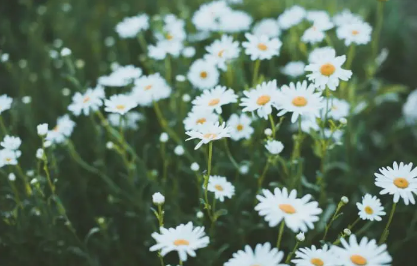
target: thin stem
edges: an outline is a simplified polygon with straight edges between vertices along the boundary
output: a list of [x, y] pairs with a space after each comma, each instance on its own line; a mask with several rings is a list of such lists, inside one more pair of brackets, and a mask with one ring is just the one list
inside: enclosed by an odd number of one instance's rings
[[267, 158], [267, 161], [265, 165], [261, 175], [258, 180], [258, 193], [261, 190], [265, 177], [270, 165], [270, 158]]
[[253, 81], [252, 83], [254, 88], [256, 86], [258, 81], [258, 77], [260, 66], [261, 61], [259, 59], [255, 61], [254, 68], [253, 77]]
[[276, 132], [276, 131], [274, 119], [272, 115], [273, 114], [269, 114], [269, 118], [271, 126], [272, 131], [272, 135], [275, 140]]
[[18, 206], [22, 209], [23, 209], [23, 206], [20, 199], [19, 194], [19, 193], [14, 182], [16, 181], [9, 181], [11, 187], [15, 195], [15, 200]]
[[378, 53], [378, 49], [381, 33], [384, 17], [383, 15], [384, 11], [385, 2], [380, 0], [379, 0], [377, 5], [376, 24], [373, 38], [372, 47], [373, 57], [376, 58]]
[[278, 233], [278, 237], [276, 246], [279, 250], [281, 242], [283, 234], [283, 233], [285, 226], [285, 221], [283, 220], [282, 219], [281, 223]]
[[[345, 69], [349, 70], [351, 69], [353, 60], [355, 56], [356, 47], [355, 44], [351, 44], [348, 51], [346, 64], [345, 65]], [[340, 88], [340, 92], [343, 98], [347, 99], [348, 101], [349, 92], [346, 91], [348, 82], [346, 81], [345, 81], [341, 83]]]
[[297, 241], [293, 249], [288, 255], [285, 261], [286, 264], [290, 262], [291, 259], [298, 247], [300, 242], [298, 241]]
[[22, 178], [24, 182], [26, 193], [28, 196], [32, 195], [32, 189], [26, 175], [24, 173], [20, 165], [18, 164], [17, 163], [16, 167], [18, 171], [19, 175], [21, 175]]
[[336, 210], [328, 224], [326, 226], [324, 234], [322, 239], [324, 242], [326, 238], [329, 230], [330, 229], [332, 224], [336, 219], [338, 214], [341, 209], [345, 204], [341, 201], [340, 201], [336, 209]]
[[389, 219], [383, 232], [379, 241], [379, 245], [384, 244], [389, 234], [389, 228], [393, 219], [394, 214], [396, 209], [397, 203], [394, 203], [391, 210], [390, 214]]
[[8, 131], [6, 127], [5, 126], [2, 116], [0, 114], [0, 127], [4, 135], [7, 135], [8, 133]]
[[165, 58], [165, 77], [169, 85], [170, 83], [171, 85], [171, 74], [172, 76], [171, 63], [170, 57], [168, 54]]
[[229, 159], [232, 163], [234, 167], [238, 170], [239, 170], [239, 165], [236, 161], [231, 153], [231, 152], [228, 145], [227, 138], [224, 138], [224, 142], [226, 151], [226, 153]]
[[211, 142], [209, 143], [208, 162], [208, 167], [207, 174], [204, 179], [204, 189], [205, 207], [207, 210], [208, 215], [211, 221], [213, 222], [213, 217], [210, 210], [211, 208], [208, 198], [208, 185], [210, 177], [211, 171], [212, 157], [213, 143]]

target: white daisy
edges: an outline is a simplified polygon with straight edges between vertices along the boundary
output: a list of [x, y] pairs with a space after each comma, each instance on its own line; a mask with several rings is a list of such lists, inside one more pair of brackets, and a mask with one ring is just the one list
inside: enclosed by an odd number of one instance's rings
[[333, 130], [326, 128], [324, 130], [324, 135], [326, 139], [330, 139], [331, 138], [334, 142], [339, 143], [341, 144], [344, 131], [339, 129]]
[[328, 12], [327, 12], [323, 10], [308, 10], [305, 17], [308, 21], [315, 23], [320, 22], [324, 22], [326, 21], [332, 23], [329, 16]]
[[285, 85], [282, 86], [277, 101], [275, 102], [275, 106], [278, 110], [282, 110], [278, 114], [278, 116], [281, 116], [288, 112], [292, 112], [291, 122], [294, 123], [298, 120], [299, 116], [318, 117], [320, 116], [320, 111], [324, 106], [323, 98], [320, 93], [315, 92], [314, 86], [312, 85], [307, 86], [307, 82], [305, 81], [302, 83], [298, 82], [295, 84], [290, 82], [289, 86]]
[[10, 150], [6, 149], [2, 149], [1, 151], [0, 149], [0, 168], [6, 165], [17, 165], [18, 161], [17, 160], [18, 157], [15, 151]]
[[136, 107], [137, 105], [136, 101], [132, 97], [128, 95], [119, 94], [117, 95], [113, 95], [109, 98], [111, 99], [106, 99], [104, 103], [105, 105], [105, 110], [106, 112], [115, 113], [122, 115], [126, 114], [128, 111]]
[[226, 71], [227, 69], [227, 65], [230, 61], [239, 57], [240, 48], [239, 47], [239, 42], [233, 40], [233, 37], [226, 35], [222, 35], [221, 40], [214, 41], [211, 45], [206, 47], [208, 54], [205, 56], [206, 60], [214, 62], [219, 69]]
[[332, 250], [334, 254], [338, 260], [338, 264], [346, 266], [356, 266], [360, 265], [379, 266], [386, 266], [391, 265], [392, 259], [386, 249], [387, 248], [386, 244], [378, 246], [375, 240], [368, 241], [368, 237], [363, 237], [359, 243], [355, 235], [351, 235], [349, 238], [349, 243], [343, 238], [340, 239], [343, 247], [332, 246]]
[[257, 85], [255, 89], [252, 89], [248, 91], [244, 91], [245, 98], [242, 98], [240, 105], [244, 107], [243, 112], [254, 112], [256, 111], [259, 117], [266, 119], [268, 118], [268, 115], [272, 113], [272, 107], [279, 95], [278, 90], [275, 80], [268, 82], [264, 82], [261, 84]]
[[148, 56], [153, 59], [156, 60], [164, 60], [167, 56], [168, 55], [173, 55], [171, 56], [176, 57], [180, 56], [181, 52], [182, 51], [184, 46], [183, 47], [183, 42], [162, 40], [157, 42], [156, 45], [149, 45], [148, 48]]
[[294, 61], [287, 63], [281, 70], [282, 73], [290, 77], [295, 78], [301, 76], [305, 73], [304, 69], [305, 67], [305, 63], [301, 61]]
[[323, 47], [319, 48], [316, 48], [312, 51], [311, 51], [309, 55], [309, 60], [307, 60], [311, 63], [315, 63], [319, 61], [320, 61], [321, 58], [326, 56], [327, 54], [334, 53], [335, 55], [335, 50], [331, 47]]
[[[143, 121], [145, 119], [143, 114], [139, 113], [139, 112], [132, 111], [123, 115], [123, 119], [122, 128], [127, 129], [137, 130], [139, 127], [138, 128], [138, 123], [139, 121]], [[108, 120], [111, 125], [115, 127], [119, 127], [120, 123], [121, 115], [117, 113], [112, 113], [108, 115]]]
[[245, 53], [251, 57], [251, 60], [261, 60], [270, 59], [274, 56], [279, 56], [280, 50], [282, 43], [278, 38], [271, 38], [265, 35], [258, 37], [247, 32], [245, 35], [248, 41], [241, 44], [245, 49]]
[[294, 6], [290, 8], [285, 10], [278, 18], [278, 23], [280, 27], [281, 28], [285, 30], [290, 28], [293, 26], [297, 25], [302, 22], [306, 15], [306, 13], [305, 9], [299, 6]]
[[118, 23], [116, 26], [116, 31], [122, 39], [123, 38], [134, 38], [139, 32], [147, 30], [149, 27], [149, 19], [148, 15], [144, 14], [140, 14], [142, 15], [136, 15], [138, 16], [124, 18], [122, 22]]
[[338, 38], [342, 40], [344, 40], [345, 45], [348, 46], [352, 44], [361, 45], [369, 43], [371, 41], [372, 29], [372, 28], [368, 23], [364, 22], [355, 22], [357, 23], [345, 24], [343, 25], [338, 28], [336, 32]]
[[199, 109], [207, 109], [215, 112], [218, 114], [222, 114], [222, 106], [228, 104], [237, 102], [237, 96], [232, 89], [227, 89], [227, 87], [219, 85], [212, 89], [206, 90], [203, 91], [202, 95], [196, 97], [192, 102], [195, 107]]
[[162, 33], [160, 32], [155, 33], [155, 36], [158, 41], [166, 41], [169, 43], [182, 43], [186, 38], [185, 25], [185, 21], [181, 19], [178, 19], [175, 15], [171, 14], [169, 14], [164, 17], [164, 24], [162, 28]]
[[263, 35], [264, 35], [270, 38], [279, 37], [281, 33], [281, 31], [278, 25], [278, 23], [275, 19], [271, 19], [267, 18], [269, 19], [264, 19], [255, 24], [255, 25], [252, 31], [253, 35], [259, 37]]
[[72, 103], [68, 106], [68, 110], [72, 112], [75, 116], [79, 116], [82, 112], [85, 115], [89, 115], [91, 109], [93, 112], [98, 110], [101, 105], [102, 107], [103, 101], [102, 101], [105, 97], [105, 93], [103, 87], [99, 85], [95, 89], [88, 88], [84, 94], [78, 93], [80, 92], [75, 93], [72, 99]]
[[8, 95], [1, 95], [0, 98], [0, 114], [4, 111], [10, 109], [11, 107], [11, 103], [12, 105], [13, 100], [12, 98], [7, 96]]
[[309, 229], [313, 229], [314, 225], [313, 223], [318, 221], [319, 219], [318, 215], [322, 213], [322, 211], [318, 206], [318, 202], [314, 201], [309, 202], [312, 196], [308, 194], [301, 198], [296, 198], [297, 194], [296, 190], [292, 190], [289, 194], [286, 188], [281, 189], [275, 188], [274, 193], [265, 189], [262, 190], [263, 195], [257, 195], [258, 203], [254, 210], [258, 211], [260, 216], [265, 216], [264, 219], [268, 222], [270, 227], [276, 227], [280, 222], [285, 221], [285, 225], [293, 231], [297, 233], [301, 231], [305, 232]]
[[301, 38], [302, 41], [306, 43], [315, 44], [320, 42], [324, 40], [327, 34], [324, 32], [333, 28], [333, 23], [329, 21], [331, 20], [326, 21], [318, 20], [319, 21], [315, 21], [313, 25], [304, 32]]
[[154, 102], [156, 102], [162, 99], [165, 99], [170, 97], [172, 90], [164, 78], [161, 77], [159, 73], [158, 73], [147, 76], [143, 76], [139, 78], [134, 81], [134, 87], [132, 88], [132, 92], [131, 97], [141, 106], [150, 106]]
[[151, 235], [157, 242], [154, 246], [150, 247], [150, 251], [156, 251], [160, 250], [162, 256], [164, 256], [168, 253], [172, 251], [177, 251], [181, 261], [186, 262], [188, 255], [195, 258], [196, 254], [195, 251], [202, 248], [206, 247], [210, 242], [209, 238], [204, 231], [204, 227], [193, 227], [192, 221], [186, 224], [181, 224], [175, 228], [166, 229], [162, 227], [160, 229], [161, 234], [156, 232]]
[[191, 66], [187, 76], [192, 85], [196, 88], [201, 89], [205, 89], [212, 88], [218, 84], [220, 75], [214, 63], [210, 61], [200, 59], [195, 61]]
[[329, 107], [328, 116], [334, 119], [335, 120], [341, 120], [339, 119], [344, 118], [348, 117], [350, 108], [350, 104], [345, 100], [341, 99], [333, 98], [330, 100]]
[[203, 109], [193, 108], [188, 114], [184, 121], [185, 130], [189, 131], [197, 129], [197, 128], [206, 123], [211, 123], [213, 124], [218, 121], [218, 115], [215, 114], [209, 110], [205, 109]]
[[46, 138], [46, 140], [50, 141], [53, 143], [61, 143], [71, 136], [72, 133], [75, 126], [75, 122], [70, 119], [68, 114], [58, 118], [57, 120], [57, 124], [53, 129], [48, 131]]
[[352, 75], [352, 71], [343, 69], [341, 67], [346, 60], [346, 56], [336, 56], [335, 51], [333, 50], [319, 58], [318, 60], [311, 64], [306, 66], [305, 71], [311, 71], [312, 73], [307, 75], [308, 79], [314, 82], [315, 86], [323, 90], [327, 87], [331, 90], [335, 91], [339, 84], [339, 80], [348, 81]]
[[406, 101], [403, 106], [402, 111], [404, 117], [407, 124], [416, 124], [417, 122], [417, 90], [413, 90], [408, 96]]
[[333, 21], [336, 26], [341, 26], [347, 24], [351, 24], [362, 21], [362, 18], [359, 16], [352, 13], [351, 12], [350, 10], [346, 9], [338, 13], [333, 17]]
[[212, 1], [214, 2], [207, 3], [200, 6], [199, 8], [194, 14], [192, 18], [192, 23], [194, 24], [198, 31], [204, 32], [211, 31], [218, 31], [221, 26], [220, 23], [220, 18], [223, 16], [228, 14], [232, 12], [231, 8], [227, 6], [226, 2], [222, 1]]
[[245, 12], [244, 12], [240, 10], [232, 10], [232, 11], [228, 13], [224, 13], [219, 19], [219, 31], [229, 33], [235, 33], [249, 30], [253, 20], [251, 16]]
[[196, 150], [202, 146], [203, 144], [207, 144], [212, 141], [218, 140], [226, 137], [230, 137], [230, 128], [225, 126], [227, 125], [224, 123], [220, 125], [217, 121], [216, 123], [205, 123], [199, 127], [194, 130], [188, 131], [185, 133], [190, 137], [186, 141], [193, 139], [200, 139], [200, 142], [196, 145], [195, 150]]
[[248, 116], [244, 114], [241, 114], [240, 116], [236, 114], [232, 114], [227, 122], [228, 125], [231, 129], [231, 139], [237, 141], [241, 139], [250, 139], [251, 136], [254, 132], [254, 130], [251, 126], [252, 119]]
[[339, 265], [337, 258], [333, 254], [327, 245], [324, 245], [320, 250], [313, 245], [312, 244], [311, 248], [301, 248], [296, 251], [295, 254], [296, 257], [291, 262], [295, 264], [295, 266], [332, 266]]
[[366, 194], [362, 199], [362, 203], [356, 203], [356, 205], [359, 211], [358, 215], [359, 215], [362, 220], [379, 221], [383, 219], [380, 217], [386, 215], [385, 211], [384, 213], [384, 208], [381, 204], [380, 200], [375, 196], [369, 195], [371, 194]]
[[282, 142], [275, 140], [268, 140], [265, 145], [265, 147], [271, 154], [276, 155], [280, 154], [284, 148], [284, 146]]
[[320, 130], [320, 127], [315, 117], [305, 116], [301, 116], [301, 130], [306, 133], [310, 133], [310, 131], [316, 131]]
[[126, 86], [133, 82], [134, 79], [139, 78], [142, 74], [142, 70], [132, 65], [129, 65], [125, 66], [120, 66], [115, 69], [111, 74], [107, 76], [103, 76], [98, 79], [98, 83], [101, 85], [111, 87], [121, 87]]
[[[221, 176], [210, 176], [208, 185], [207, 189], [215, 194], [215, 198], [222, 202], [224, 201], [225, 197], [231, 199], [235, 193], [235, 188], [232, 184], [232, 183], [228, 182], [226, 178]], [[204, 184], [203, 187], [204, 189]]]
[[417, 167], [413, 169], [413, 164], [411, 163], [407, 164], [394, 162], [393, 164], [393, 168], [389, 167], [384, 167], [379, 169], [380, 173], [375, 173], [376, 178], [375, 185], [382, 188], [380, 194], [387, 194], [394, 195], [393, 202], [397, 203], [401, 197], [406, 205], [410, 204], [415, 204], [415, 200], [413, 194], [417, 194]]
[[284, 259], [284, 253], [276, 248], [272, 248], [270, 243], [266, 243], [264, 244], [257, 244], [254, 250], [248, 245], [246, 246], [244, 250], [241, 250], [233, 254], [233, 257], [229, 261], [224, 264], [224, 266], [284, 266], [288, 266], [280, 262]]
[[3, 148], [9, 150], [14, 151], [18, 150], [21, 145], [22, 142], [20, 138], [18, 137], [17, 137], [6, 135], [3, 140], [0, 144]]

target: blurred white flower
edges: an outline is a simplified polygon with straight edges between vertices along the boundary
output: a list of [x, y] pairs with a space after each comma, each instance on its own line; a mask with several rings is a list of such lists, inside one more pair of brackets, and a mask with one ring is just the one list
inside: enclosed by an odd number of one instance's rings
[[265, 145], [265, 147], [271, 154], [276, 155], [280, 154], [284, 148], [284, 146], [282, 142], [275, 140], [268, 140]]
[[149, 16], [145, 14], [141, 14], [136, 16], [124, 18], [122, 22], [120, 22], [117, 24], [115, 29], [118, 34], [121, 38], [132, 38], [136, 37], [139, 32], [147, 30], [149, 27]]

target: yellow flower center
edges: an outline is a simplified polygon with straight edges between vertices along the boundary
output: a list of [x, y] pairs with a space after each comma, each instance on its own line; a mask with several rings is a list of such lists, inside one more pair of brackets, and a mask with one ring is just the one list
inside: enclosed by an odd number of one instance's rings
[[257, 47], [258, 47], [258, 49], [262, 51], [266, 51], [268, 48], [265, 44], [261, 43], [259, 43]]
[[5, 161], [7, 162], [9, 162], [13, 159], [9, 158], [6, 158]]
[[214, 99], [212, 99], [208, 104], [209, 106], [213, 106], [217, 105], [220, 101], [220, 99], [218, 98]]
[[125, 105], [118, 105], [117, 104], [116, 109], [120, 110], [124, 110], [125, 109]]
[[177, 246], [187, 246], [189, 245], [189, 241], [188, 241], [184, 239], [178, 239], [174, 241], [174, 245]]
[[166, 37], [167, 40], [172, 40], [173, 38], [173, 36], [171, 34], [167, 33], [165, 37]]
[[394, 181], [394, 185], [398, 187], [398, 188], [402, 188], [403, 189], [408, 187], [409, 186], [409, 182], [404, 178], [399, 178], [401, 177], [397, 178]]
[[374, 213], [373, 209], [369, 206], [366, 206], [364, 210], [365, 210], [366, 213], [370, 215]]
[[225, 51], [223, 48], [220, 52], [219, 50], [218, 57], [220, 57], [221, 59], [221, 56], [222, 58]]
[[244, 127], [242, 126], [244, 125], [239, 124], [237, 127], [238, 132], [239, 131], [242, 131]]
[[358, 35], [359, 33], [359, 31], [355, 30], [353, 30], [352, 33], [352, 35]]
[[352, 262], [353, 263], [357, 265], [365, 265], [367, 264], [367, 260], [363, 257], [359, 255], [352, 255], [350, 258]]
[[152, 85], [149, 85], [145, 86], [144, 90], [147, 91], [145, 90], [150, 90], [153, 86]]
[[310, 261], [313, 265], [318, 266], [323, 266], [324, 264], [324, 263], [321, 259], [317, 258], [314, 258]]
[[91, 98], [87, 96], [83, 99], [83, 103], [85, 103], [89, 102]]
[[258, 98], [256, 103], [259, 105], [265, 105], [270, 101], [271, 97], [267, 95], [263, 95]]
[[336, 70], [335, 66], [332, 64], [328, 63], [323, 65], [322, 65], [320, 69], [321, 74], [325, 76], [331, 76]]
[[54, 132], [58, 132], [59, 128], [59, 127], [57, 124], [53, 129]]
[[208, 75], [207, 72], [203, 71], [200, 73], [200, 77], [204, 79], [207, 78]]
[[213, 139], [217, 137], [217, 134], [212, 133], [208, 133], [203, 136], [203, 137], [207, 139]]
[[292, 205], [288, 204], [280, 204], [279, 207], [282, 211], [288, 214], [292, 214], [296, 213], [296, 211], [294, 207]]
[[197, 120], [196, 123], [199, 124], [203, 124], [207, 121], [206, 120], [205, 118], [201, 118]]
[[307, 103], [308, 103], [306, 98], [302, 96], [298, 96], [296, 97], [292, 100], [292, 104], [295, 106], [299, 107], [303, 107], [307, 105]]
[[217, 189], [219, 191], [223, 191], [224, 190], [222, 186], [218, 185], [215, 185], [215, 189]]

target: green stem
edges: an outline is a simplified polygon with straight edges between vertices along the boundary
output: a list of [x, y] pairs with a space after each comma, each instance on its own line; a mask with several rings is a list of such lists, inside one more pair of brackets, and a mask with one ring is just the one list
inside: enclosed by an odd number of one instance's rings
[[0, 127], [4, 135], [7, 135], [8, 133], [8, 131], [6, 127], [5, 126], [2, 116], [0, 114]]
[[231, 153], [231, 152], [228, 145], [227, 138], [224, 138], [224, 142], [226, 151], [226, 153], [229, 159], [232, 163], [234, 167], [238, 170], [239, 170], [239, 165], [236, 161]]
[[282, 238], [284, 229], [285, 227], [285, 221], [283, 220], [282, 219], [278, 233], [278, 237], [276, 246], [278, 250], [280, 247]]
[[378, 49], [382, 27], [384, 18], [384, 11], [385, 1], [383, 1], [379, 0], [377, 5], [376, 24], [373, 39], [372, 46], [373, 58], [376, 58], [378, 53]]
[[170, 57], [168, 54], [165, 58], [165, 75], [166, 81], [169, 83], [167, 84], [171, 84], [171, 74], [172, 76], [171, 63]]
[[384, 244], [387, 238], [388, 238], [389, 232], [389, 228], [392, 222], [394, 214], [396, 209], [397, 203], [394, 203], [391, 210], [390, 214], [389, 219], [383, 232], [379, 241], [379, 245]]
[[270, 122], [273, 135], [272, 134], [273, 138], [274, 139], [275, 139], [276, 133], [276, 131], [274, 119], [272, 115], [273, 114], [269, 114], [269, 118]]
[[285, 261], [286, 264], [289, 263], [292, 257], [296, 251], [298, 247], [300, 242], [298, 241], [297, 241], [293, 249], [288, 255]]
[[17, 163], [16, 167], [20, 176], [21, 176], [24, 182], [26, 194], [29, 196], [32, 195], [32, 189], [29, 182], [27, 177], [24, 173], [20, 165], [18, 164]]
[[328, 224], [326, 226], [324, 234], [322, 240], [325, 241], [329, 230], [331, 227], [331, 226], [336, 219], [338, 214], [341, 209], [345, 204], [341, 201], [340, 201], [336, 209], [336, 210]]
[[252, 81], [253, 87], [256, 87], [258, 81], [258, 77], [260, 66], [261, 61], [259, 59], [255, 61], [253, 76], [253, 83]]
[[[265, 165], [261, 175], [258, 180], [258, 193], [260, 192], [263, 184], [263, 182], [265, 178], [265, 177], [270, 165], [270, 159], [268, 156], [267, 161]], [[256, 199], [255, 200], [256, 202]]]
[[212, 142], [209, 143], [208, 162], [208, 167], [207, 174], [204, 179], [204, 189], [205, 207], [207, 210], [208, 215], [211, 221], [213, 222], [213, 218], [214, 218], [211, 213], [211, 207], [209, 203], [208, 196], [208, 185], [211, 173], [212, 156], [213, 144]]

